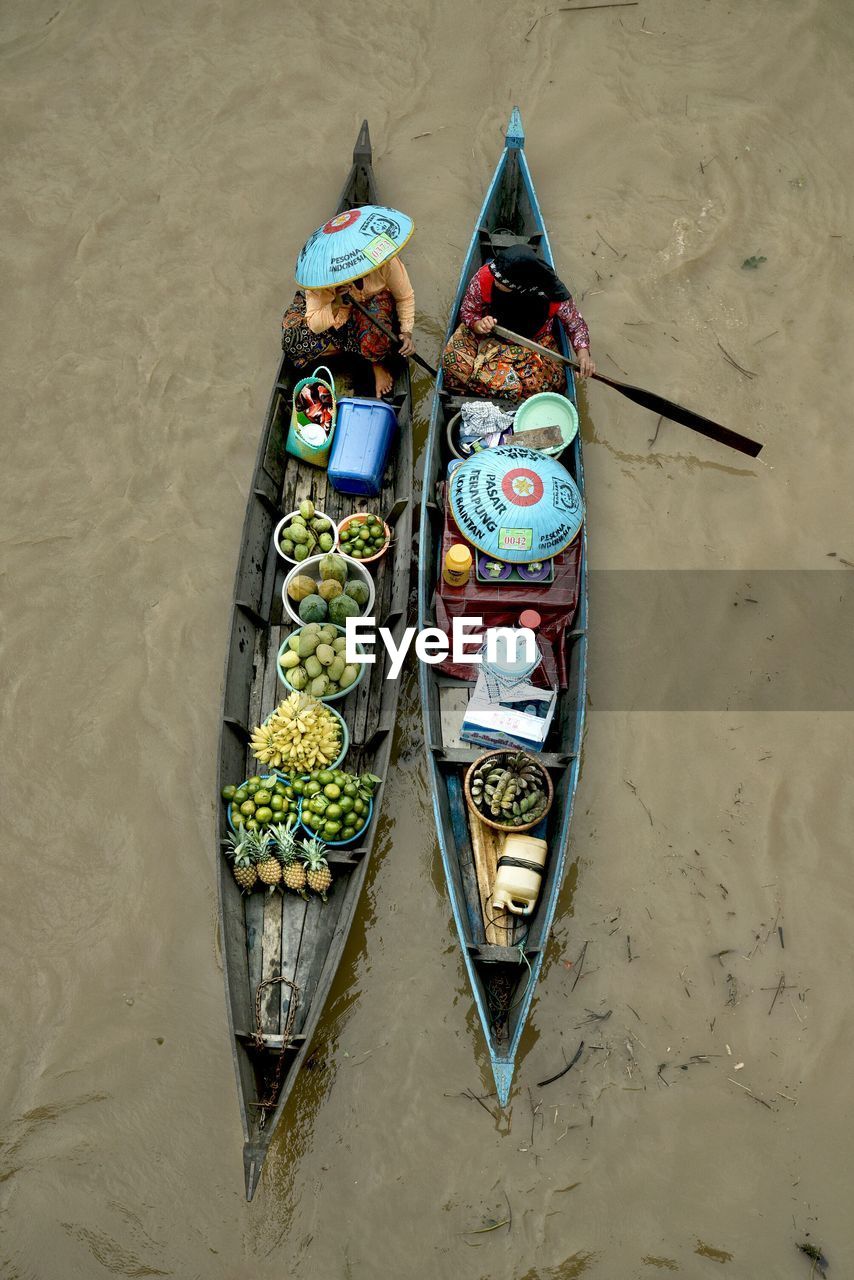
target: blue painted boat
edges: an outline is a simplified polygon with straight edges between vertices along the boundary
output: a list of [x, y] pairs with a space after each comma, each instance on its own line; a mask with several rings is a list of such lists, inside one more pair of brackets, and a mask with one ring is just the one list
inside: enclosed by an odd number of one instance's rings
[[[587, 633], [586, 529], [582, 531], [577, 611], [566, 637], [567, 688], [562, 689], [545, 750], [538, 758], [548, 769], [555, 788], [555, 801], [546, 821], [549, 859], [539, 900], [532, 916], [520, 919], [498, 942], [486, 940], [495, 925], [485, 917], [463, 787], [464, 771], [483, 752], [462, 745], [456, 734], [471, 685], [442, 676], [436, 666], [419, 664], [427, 759], [436, 824], [447, 885], [463, 958], [486, 1040], [500, 1106], [509, 1100], [517, 1052], [539, 977], [566, 868], [574, 797], [578, 778], [585, 712]], [[525, 136], [519, 111], [513, 108], [502, 153], [477, 220], [452, 309], [447, 337], [456, 329], [461, 301], [471, 276], [501, 249], [517, 244], [529, 244], [552, 266], [553, 256], [524, 151]], [[440, 374], [433, 400], [425, 463], [419, 539], [419, 627], [435, 626], [434, 594], [441, 570], [443, 514], [436, 495], [451, 458], [447, 442], [447, 425], [460, 406], [460, 400], [443, 392]], [[561, 458], [583, 495], [584, 487], [580, 433]], [[569, 370], [567, 395], [574, 403], [575, 391]]]

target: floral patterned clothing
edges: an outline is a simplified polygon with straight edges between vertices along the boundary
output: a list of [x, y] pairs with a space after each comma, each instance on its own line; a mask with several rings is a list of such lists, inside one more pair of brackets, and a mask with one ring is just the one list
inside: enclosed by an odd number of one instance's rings
[[[460, 318], [471, 330], [475, 322], [488, 315], [494, 282], [489, 263], [472, 277], [461, 304]], [[590, 347], [590, 335], [586, 324], [573, 299], [570, 298], [566, 301], [554, 304], [554, 312], [540, 333], [551, 332], [553, 318], [559, 319], [565, 330], [574, 351]], [[543, 341], [538, 334], [537, 341]]]

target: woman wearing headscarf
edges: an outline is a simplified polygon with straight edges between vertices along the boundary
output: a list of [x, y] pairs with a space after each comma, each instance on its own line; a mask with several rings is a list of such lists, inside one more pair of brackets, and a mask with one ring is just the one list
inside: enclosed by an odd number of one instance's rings
[[442, 359], [445, 383], [450, 389], [471, 395], [491, 396], [517, 401], [543, 391], [563, 390], [566, 382], [562, 365], [521, 346], [500, 341], [491, 334], [497, 324], [555, 350], [560, 350], [554, 324], [561, 323], [575, 352], [581, 377], [595, 372], [588, 329], [566, 286], [530, 246], [515, 246], [500, 253], [473, 276], [461, 304], [460, 317], [462, 321], [445, 348]]

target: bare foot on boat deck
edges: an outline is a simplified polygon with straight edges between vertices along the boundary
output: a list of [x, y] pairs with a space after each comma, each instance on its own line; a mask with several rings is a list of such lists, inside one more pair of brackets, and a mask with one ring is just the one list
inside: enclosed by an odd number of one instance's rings
[[393, 379], [389, 371], [382, 364], [373, 364], [376, 393], [378, 399], [390, 392], [393, 386]]

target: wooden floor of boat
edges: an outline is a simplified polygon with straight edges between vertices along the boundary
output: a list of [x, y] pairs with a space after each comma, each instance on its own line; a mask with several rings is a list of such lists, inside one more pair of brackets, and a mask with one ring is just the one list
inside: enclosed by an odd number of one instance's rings
[[[354, 846], [329, 851], [333, 882], [326, 904], [314, 894], [307, 901], [289, 891], [267, 894], [257, 891], [244, 897], [244, 905], [251, 1002], [254, 1020], [254, 996], [261, 981], [284, 974], [302, 991], [292, 1031], [298, 1035], [306, 1020], [318, 980], [344, 904], [346, 880], [367, 850], [361, 842]], [[374, 499], [356, 498], [338, 493], [328, 481], [327, 471], [288, 458], [280, 504], [283, 514], [295, 510], [306, 497], [336, 523], [353, 511], [369, 509], [389, 517], [400, 497], [410, 497], [411, 476], [398, 476], [396, 467], [388, 467], [381, 495]], [[259, 629], [250, 697], [249, 725], [258, 725], [288, 692], [278, 678], [277, 655], [282, 642], [296, 625], [284, 611], [281, 592], [289, 566], [271, 548], [265, 569], [264, 599], [271, 599], [269, 629]], [[343, 766], [355, 774], [371, 767], [375, 750], [375, 735], [382, 730], [383, 688], [386, 665], [379, 653], [354, 692], [334, 705], [347, 721], [351, 744]], [[409, 547], [405, 548], [407, 574], [396, 574], [394, 548], [371, 567], [376, 589], [375, 617], [381, 621], [397, 610], [407, 608]], [[286, 1027], [292, 989], [279, 982], [263, 991], [261, 1029], [273, 1049]], [[290, 416], [290, 391], [283, 389], [274, 413]], [[260, 771], [247, 746], [246, 777]], [[399, 412], [401, 397], [396, 395], [394, 405]], [[383, 802], [380, 789], [376, 809]], [[255, 1025], [245, 1030], [251, 1037]]]

